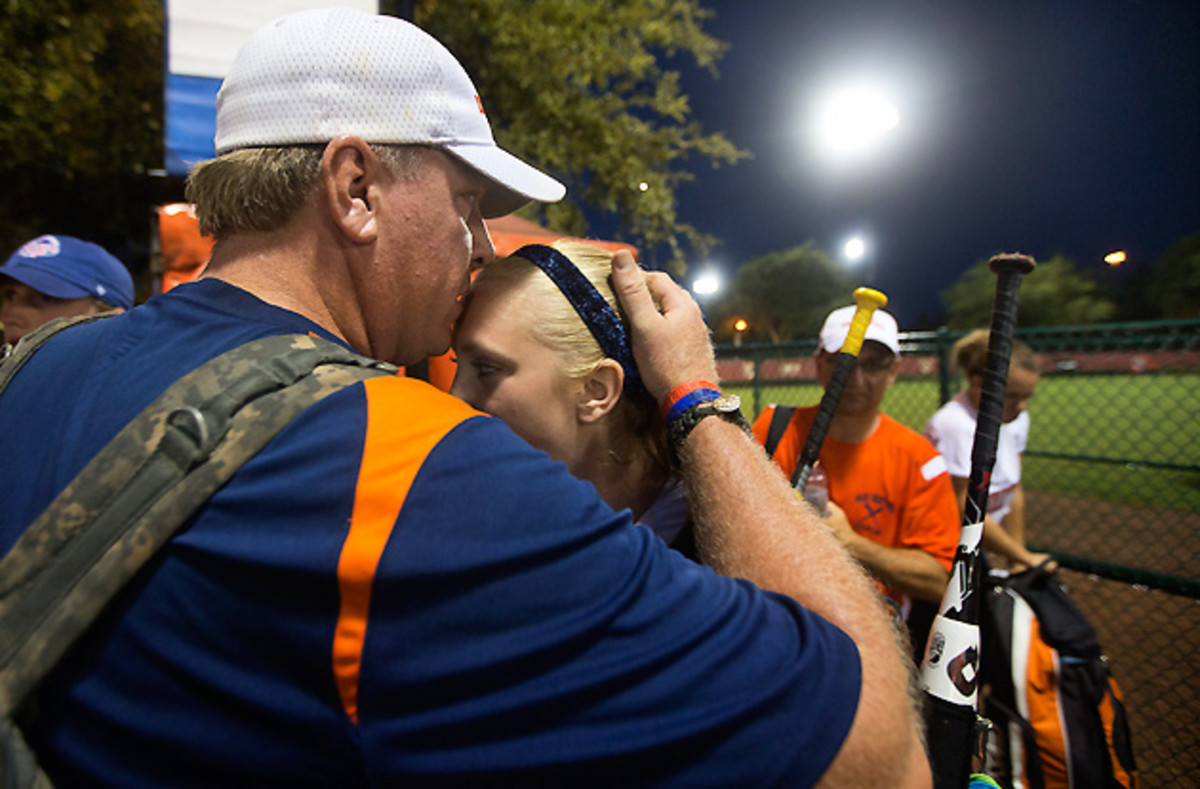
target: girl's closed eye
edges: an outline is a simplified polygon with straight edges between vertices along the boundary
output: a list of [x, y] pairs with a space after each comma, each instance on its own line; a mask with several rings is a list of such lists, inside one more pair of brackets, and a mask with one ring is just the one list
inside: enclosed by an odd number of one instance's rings
[[502, 367], [501, 363], [489, 356], [483, 353], [477, 348], [457, 350], [454, 356], [455, 363], [461, 369], [469, 370], [474, 378], [482, 378], [500, 371]]
[[477, 358], [470, 361], [470, 363], [478, 378], [483, 378], [500, 371], [500, 366], [486, 359]]

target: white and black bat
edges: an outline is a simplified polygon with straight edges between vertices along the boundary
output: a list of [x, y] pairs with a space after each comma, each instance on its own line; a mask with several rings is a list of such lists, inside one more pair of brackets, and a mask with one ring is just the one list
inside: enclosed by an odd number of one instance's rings
[[962, 521], [962, 532], [953, 565], [950, 580], [928, 638], [921, 668], [920, 684], [925, 697], [925, 715], [929, 751], [935, 789], [963, 789], [969, 782], [972, 757], [980, 752], [987, 725], [978, 715], [978, 684], [980, 664], [981, 571], [980, 544], [992, 470], [994, 466], [1016, 321], [1020, 279], [1035, 268], [1035, 261], [1027, 255], [1005, 254], [992, 257], [988, 265], [998, 276], [972, 454], [972, 463]]

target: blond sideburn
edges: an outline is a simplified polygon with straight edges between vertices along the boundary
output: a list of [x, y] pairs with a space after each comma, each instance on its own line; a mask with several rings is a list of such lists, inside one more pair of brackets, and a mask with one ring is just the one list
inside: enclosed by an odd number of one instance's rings
[[[316, 188], [320, 175], [324, 144], [238, 149], [195, 165], [188, 176], [185, 191], [186, 199], [195, 205], [202, 233], [219, 241], [241, 232], [272, 232], [283, 227], [294, 217]], [[372, 149], [395, 178], [408, 179], [416, 174], [423, 159], [424, 146], [408, 145], [371, 145]]]
[[[573, 307], [552, 280], [527, 259], [514, 256], [499, 259], [479, 272], [475, 280], [508, 284], [532, 297], [538, 305], [536, 318], [528, 328], [536, 339], [555, 353], [558, 370], [569, 380], [580, 380], [591, 374], [606, 357], [599, 344]], [[652, 397], [643, 390], [633, 397], [624, 391], [612, 413], [616, 421], [612, 434], [619, 458], [626, 463], [638, 456], [646, 456], [665, 481], [678, 475], [668, 447], [665, 424]], [[565, 255], [584, 274], [626, 326], [627, 322], [619, 306], [610, 282], [612, 253], [599, 247], [581, 242], [558, 241], [550, 245]]]

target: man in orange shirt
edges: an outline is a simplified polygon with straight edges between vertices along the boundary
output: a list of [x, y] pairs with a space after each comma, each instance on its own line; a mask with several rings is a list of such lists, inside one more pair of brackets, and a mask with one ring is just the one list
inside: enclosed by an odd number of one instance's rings
[[[877, 579], [886, 595], [897, 603], [908, 624], [915, 656], [921, 653], [930, 623], [947, 583], [960, 532], [960, 518], [952, 482], [945, 461], [928, 440], [880, 411], [882, 400], [896, 378], [900, 346], [895, 318], [881, 310], [875, 311], [855, 367], [847, 383], [818, 462], [827, 480], [829, 497], [827, 523], [846, 549]], [[823, 386], [828, 386], [836, 355], [845, 339], [855, 308], [851, 306], [832, 311], [821, 330], [816, 360], [818, 377]], [[790, 478], [818, 407], [796, 408], [772, 455], [775, 462]], [[753, 429], [758, 440], [764, 443], [777, 406], [771, 405], [757, 419]]]

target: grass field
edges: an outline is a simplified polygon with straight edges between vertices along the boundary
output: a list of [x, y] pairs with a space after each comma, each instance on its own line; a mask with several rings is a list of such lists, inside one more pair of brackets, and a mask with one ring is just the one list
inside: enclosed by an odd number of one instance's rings
[[[1024, 476], [1028, 488], [1166, 509], [1200, 512], [1200, 443], [1200, 372], [1132, 375], [1061, 375], [1044, 377], [1029, 408], [1032, 425]], [[940, 405], [936, 379], [900, 379], [887, 394], [882, 408], [895, 418], [919, 431]], [[821, 390], [815, 383], [762, 387], [756, 407], [753, 386], [730, 386], [743, 400], [748, 418], [770, 403], [813, 404], [819, 401]], [[1154, 462], [1189, 466], [1194, 470], [1170, 470], [1150, 467]], [[1071, 455], [1069, 459], [1037, 457], [1037, 452]]]

